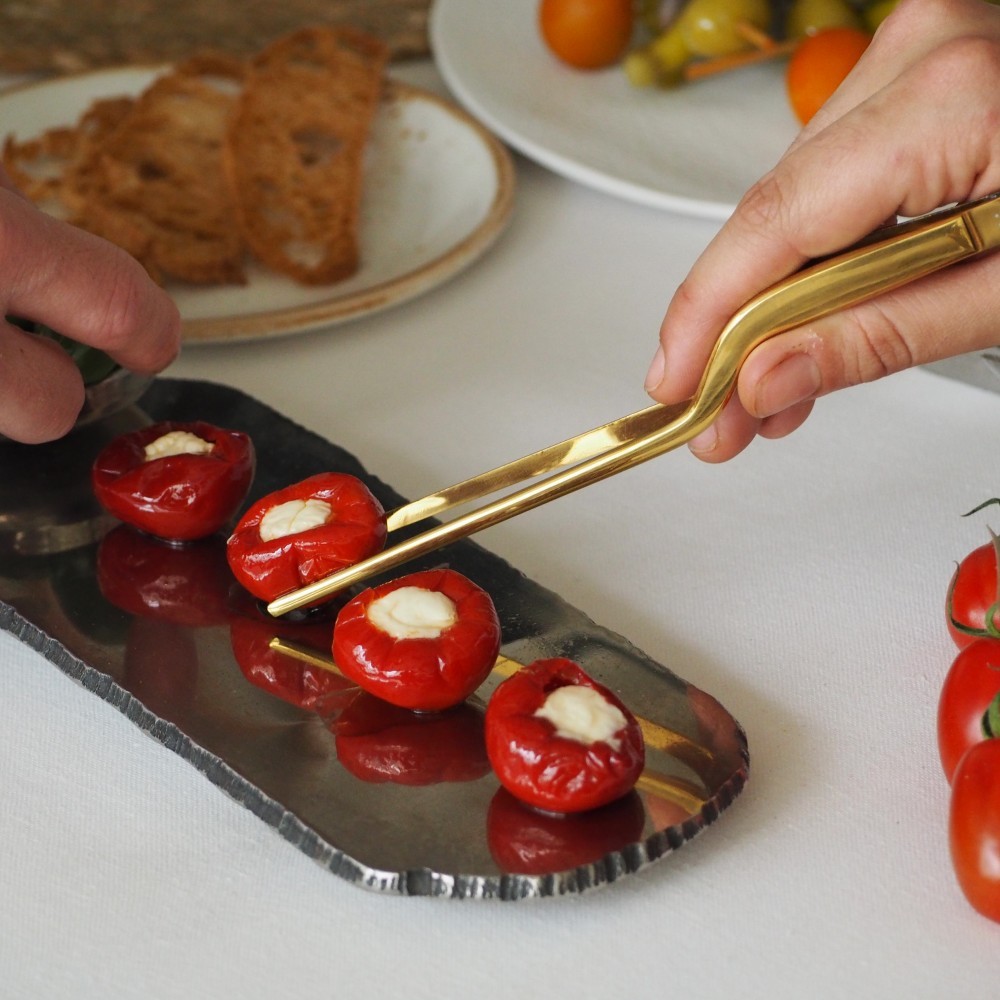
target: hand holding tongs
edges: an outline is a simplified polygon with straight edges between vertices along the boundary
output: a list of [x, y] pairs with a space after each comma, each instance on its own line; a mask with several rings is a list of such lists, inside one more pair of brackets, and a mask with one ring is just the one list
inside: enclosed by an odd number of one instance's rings
[[754, 297], [739, 310], [724, 327], [712, 351], [694, 398], [672, 406], [654, 405], [393, 510], [386, 521], [389, 532], [558, 469], [570, 467], [397, 544], [361, 562], [272, 601], [267, 610], [276, 616], [313, 602], [440, 547], [629, 468], [686, 443], [714, 421], [734, 389], [740, 367], [754, 348], [773, 335], [854, 305], [959, 262], [1000, 248], [1000, 194], [881, 230], [853, 248], [805, 268]]

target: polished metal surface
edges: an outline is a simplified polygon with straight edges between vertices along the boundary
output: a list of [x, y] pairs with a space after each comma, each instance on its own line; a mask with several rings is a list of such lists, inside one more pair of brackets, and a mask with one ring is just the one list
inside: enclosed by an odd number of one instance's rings
[[140, 426], [149, 419], [133, 405], [150, 383], [151, 377], [118, 369], [107, 378], [86, 388], [84, 403], [73, 430], [64, 438], [43, 449], [22, 445], [0, 434], [0, 558], [19, 555], [36, 556], [70, 550], [95, 540], [106, 530], [109, 522], [98, 506], [90, 490], [89, 469], [92, 456], [115, 436]]
[[[714, 421], [733, 391], [739, 370], [751, 351], [772, 336], [859, 303], [1000, 246], [1000, 197], [994, 196], [882, 230], [858, 246], [802, 270], [751, 299], [729, 320], [717, 339], [694, 398], [681, 406], [651, 407], [411, 503], [392, 515], [407, 525], [423, 517], [550, 472], [554, 474], [416, 536], [393, 542], [379, 554], [271, 602], [269, 612], [278, 617], [443, 546], [684, 445]], [[575, 459], [575, 443], [579, 443], [582, 461], [560, 472], [553, 472]]]
[[0, 436], [0, 567], [15, 556], [43, 556], [71, 550], [96, 540], [108, 527], [110, 520], [100, 509], [90, 489], [89, 472], [93, 456], [116, 435], [135, 429], [148, 421], [145, 414], [131, 406], [120, 408], [116, 406], [103, 419], [83, 422], [64, 438], [43, 448], [18, 444]]
[[[452, 712], [423, 716], [392, 708], [350, 686], [329, 661], [332, 612], [275, 621], [234, 582], [225, 560], [223, 537], [173, 548], [97, 517], [72, 545], [0, 551], [0, 627], [11, 632], [195, 767], [326, 869], [364, 888], [401, 895], [514, 900], [579, 893], [638, 872], [704, 830], [738, 795], [747, 779], [749, 758], [743, 730], [720, 703], [470, 540], [458, 541], [411, 568], [447, 563], [488, 590], [496, 603], [505, 641], [495, 671], [473, 698]], [[486, 759], [482, 735], [483, 708], [493, 688], [518, 665], [549, 656], [569, 656], [618, 694], [642, 718], [648, 765], [633, 794], [608, 807], [577, 817], [553, 817], [523, 807], [500, 789]], [[345, 452], [232, 389], [207, 383], [155, 380], [129, 420], [199, 419], [249, 432], [258, 450], [258, 475], [249, 501], [321, 469], [342, 470], [362, 477], [389, 510], [406, 502]], [[39, 495], [39, 482], [57, 483], [66, 443], [32, 450], [32, 461], [6, 460], [3, 502], [21, 517]], [[81, 488], [83, 471], [111, 426], [104, 423], [81, 440], [71, 478]], [[53, 499], [52, 517], [72, 519]]]
[[149, 385], [152, 377], [119, 368], [108, 377], [86, 387], [85, 399], [83, 407], [77, 421], [77, 428], [86, 426], [118, 413], [134, 404]]

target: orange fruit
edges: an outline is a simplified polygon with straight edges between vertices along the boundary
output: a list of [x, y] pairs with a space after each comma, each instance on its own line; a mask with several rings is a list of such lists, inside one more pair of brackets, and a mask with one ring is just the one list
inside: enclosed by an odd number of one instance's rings
[[786, 87], [791, 107], [801, 123], [806, 124], [840, 85], [858, 61], [871, 40], [871, 35], [862, 30], [849, 27], [836, 27], [821, 30], [803, 39], [792, 54], [786, 69]]
[[631, 0], [541, 0], [538, 10], [539, 27], [543, 40], [553, 54], [563, 62], [577, 69], [596, 69], [609, 66], [619, 61], [625, 54], [631, 39], [633, 27], [633, 12]]

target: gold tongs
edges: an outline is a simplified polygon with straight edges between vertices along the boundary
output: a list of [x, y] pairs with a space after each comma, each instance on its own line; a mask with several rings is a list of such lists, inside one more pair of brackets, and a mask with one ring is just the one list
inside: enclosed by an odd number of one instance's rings
[[804, 268], [751, 299], [730, 319], [717, 338], [694, 398], [671, 406], [654, 405], [397, 508], [387, 516], [388, 533], [533, 479], [538, 480], [469, 512], [406, 539], [361, 562], [272, 601], [267, 610], [277, 616], [314, 602], [450, 543], [625, 470], [686, 443], [714, 421], [734, 389], [739, 369], [752, 350], [771, 336], [864, 301], [949, 266], [1000, 248], [1000, 193], [881, 230], [853, 248]]

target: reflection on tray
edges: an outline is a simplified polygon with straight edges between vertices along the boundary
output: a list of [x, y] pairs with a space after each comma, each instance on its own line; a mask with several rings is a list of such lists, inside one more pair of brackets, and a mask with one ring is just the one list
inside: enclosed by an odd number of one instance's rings
[[[360, 886], [402, 894], [515, 899], [581, 891], [638, 871], [703, 830], [740, 791], [747, 777], [747, 748], [741, 728], [715, 699], [682, 680], [483, 549], [465, 540], [435, 555], [492, 593], [506, 642], [494, 671], [474, 697], [456, 710], [424, 717], [386, 704], [348, 683], [331, 662], [332, 619], [292, 622], [272, 620], [228, 575], [221, 537], [178, 549], [106, 523], [63, 551], [6, 555], [0, 566], [0, 626], [12, 631], [196, 766], [328, 869]], [[488, 765], [482, 738], [482, 710], [496, 684], [522, 663], [554, 656], [570, 657], [642, 714], [648, 764], [634, 794], [608, 808], [576, 818], [546, 816], [507, 800]], [[403, 500], [340, 449], [301, 430], [246, 396], [213, 384], [159, 380], [141, 401], [149, 419], [202, 419], [247, 431], [255, 439], [260, 473], [249, 501], [325, 467], [360, 475], [389, 510]], [[36, 482], [6, 485], [8, 504], [23, 510]], [[36, 465], [48, 451], [52, 463], [60, 460], [57, 447], [35, 453]]]

